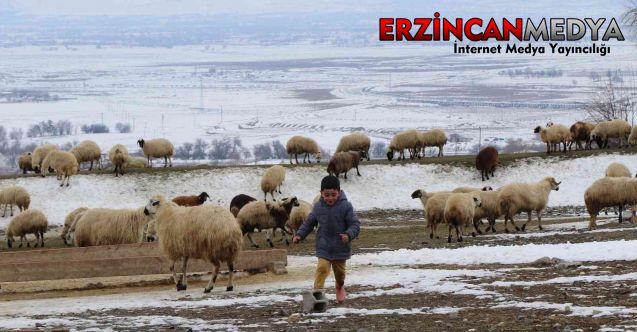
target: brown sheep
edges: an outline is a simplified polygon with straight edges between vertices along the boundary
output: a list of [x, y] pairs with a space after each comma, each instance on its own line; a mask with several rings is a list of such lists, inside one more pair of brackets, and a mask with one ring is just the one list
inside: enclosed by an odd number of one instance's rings
[[494, 176], [494, 171], [496, 167], [499, 162], [499, 154], [496, 148], [489, 146], [481, 150], [476, 157], [476, 169], [481, 171], [482, 180], [483, 182], [486, 174], [486, 180], [489, 180], [489, 173], [491, 173], [491, 176]]
[[230, 210], [232, 214], [236, 217], [241, 209], [247, 204], [251, 202], [256, 200], [256, 199], [248, 195], [242, 194], [240, 194], [232, 198], [230, 205]]
[[[587, 150], [591, 149], [591, 145], [592, 141], [590, 135], [592, 130], [594, 129], [595, 125], [591, 123], [581, 121], [577, 121], [579, 122], [574, 123], [570, 128], [572, 139], [569, 145], [569, 151], [574, 143], [576, 143], [576, 148], [581, 150], [582, 148]], [[584, 147], [582, 147], [582, 142], [584, 142]]]
[[210, 199], [209, 195], [205, 192], [202, 192], [202, 193], [198, 195], [186, 196], [181, 196], [175, 197], [171, 202], [175, 203], [180, 206], [196, 206], [204, 204], [207, 199], [209, 200]]
[[30, 152], [26, 152], [22, 154], [21, 154], [19, 158], [18, 164], [20, 169], [22, 170], [23, 174], [27, 174], [27, 171], [31, 171], [33, 170], [32, 165], [32, 153]]
[[258, 248], [251, 235], [256, 229], [260, 230], [266, 230], [266, 237], [270, 247], [274, 247], [272, 240], [273, 235], [277, 228], [280, 228], [284, 235], [287, 245], [289, 245], [289, 241], [287, 237], [288, 232], [286, 231], [285, 226], [289, 218], [291, 211], [294, 206], [299, 206], [298, 200], [295, 196], [291, 198], [284, 198], [281, 203], [268, 203], [260, 201], [253, 201], [244, 206], [239, 212], [236, 219], [244, 235], [246, 234], [252, 245], [256, 248]]
[[359, 164], [363, 159], [361, 153], [357, 151], [350, 151], [348, 152], [339, 152], [334, 154], [327, 167], [327, 171], [330, 175], [334, 175], [338, 177], [339, 174], [344, 173], [344, 178], [347, 179], [347, 173], [350, 169], [355, 168], [357, 172], [357, 176], [361, 176], [358, 168]]

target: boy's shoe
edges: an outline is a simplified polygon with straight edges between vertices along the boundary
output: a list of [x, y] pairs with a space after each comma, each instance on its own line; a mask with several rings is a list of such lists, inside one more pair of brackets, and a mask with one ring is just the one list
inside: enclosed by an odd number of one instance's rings
[[347, 295], [345, 290], [344, 286], [336, 286], [336, 295], [337, 303], [341, 304], [342, 303], [345, 301]]

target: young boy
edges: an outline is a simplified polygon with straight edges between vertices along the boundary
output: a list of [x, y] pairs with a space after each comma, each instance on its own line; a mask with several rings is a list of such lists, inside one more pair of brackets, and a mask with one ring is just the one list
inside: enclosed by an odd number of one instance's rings
[[321, 182], [321, 200], [314, 205], [313, 209], [301, 226], [293, 239], [293, 244], [305, 239], [318, 224], [316, 239], [316, 254], [318, 261], [315, 277], [314, 290], [323, 290], [325, 281], [332, 267], [336, 281], [336, 296], [338, 304], [344, 302], [346, 295], [344, 287], [346, 260], [351, 257], [351, 241], [359, 235], [360, 223], [350, 202], [348, 202], [345, 193], [340, 190], [340, 183], [337, 177], [329, 175], [323, 178]]

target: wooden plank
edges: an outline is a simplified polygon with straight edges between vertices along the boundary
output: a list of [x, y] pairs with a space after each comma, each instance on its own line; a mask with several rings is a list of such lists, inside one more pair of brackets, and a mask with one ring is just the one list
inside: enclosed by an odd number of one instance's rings
[[[107, 258], [59, 261], [49, 260], [45, 261], [3, 264], [0, 274], [0, 282], [12, 282], [67, 279], [137, 275], [162, 274], [170, 273], [168, 260], [161, 256], [160, 255], [143, 256], [118, 258]], [[259, 270], [271, 268], [273, 264], [287, 265], [287, 251], [283, 249], [275, 249], [271, 250], [242, 251], [235, 265], [235, 270]], [[211, 264], [202, 260], [190, 260], [188, 266], [188, 272], [209, 272], [212, 268]], [[227, 265], [221, 264], [222, 271], [227, 271]], [[178, 270], [182, 267], [180, 262], [176, 266]], [[106, 250], [110, 252], [111, 247]]]

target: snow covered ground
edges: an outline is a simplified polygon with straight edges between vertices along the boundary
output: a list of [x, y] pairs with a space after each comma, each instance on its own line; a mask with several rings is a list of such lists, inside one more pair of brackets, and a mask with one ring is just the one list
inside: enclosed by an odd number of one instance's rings
[[[261, 198], [260, 183], [263, 168], [243, 167], [224, 167], [219, 169], [163, 173], [132, 173], [120, 178], [107, 175], [79, 175], [72, 178], [70, 188], [60, 188], [54, 176], [43, 178], [36, 177], [1, 180], [0, 187], [11, 185], [23, 185], [31, 194], [32, 207], [42, 210], [49, 218], [49, 224], [62, 224], [66, 214], [78, 207], [138, 208], [143, 206], [151, 196], [159, 194], [169, 197], [207, 192], [212, 199], [212, 203], [227, 206], [235, 195], [242, 193]], [[358, 177], [351, 171], [348, 180], [342, 180], [342, 188], [357, 210], [385, 209], [421, 209], [421, 201], [410, 199], [411, 192], [420, 188], [430, 191], [450, 190], [459, 186], [481, 187], [485, 185], [475, 170], [471, 168], [435, 164], [427, 165], [364, 165], [360, 166], [362, 176]], [[583, 193], [589, 185], [602, 176], [608, 164], [615, 161], [630, 165], [637, 164], [637, 156], [609, 154], [560, 161], [559, 157], [546, 159], [532, 158], [497, 170], [495, 179], [487, 183], [495, 188], [510, 182], [525, 182], [538, 181], [547, 176], [553, 176], [562, 183], [559, 190], [550, 194], [549, 206], [583, 206]], [[324, 166], [287, 168], [283, 191], [284, 196], [294, 196], [311, 202], [319, 190], [320, 180], [325, 173]], [[0, 227], [4, 228], [9, 219], [0, 220]]]

